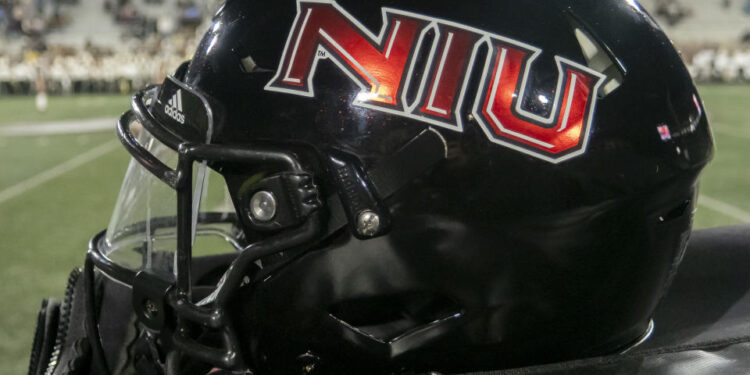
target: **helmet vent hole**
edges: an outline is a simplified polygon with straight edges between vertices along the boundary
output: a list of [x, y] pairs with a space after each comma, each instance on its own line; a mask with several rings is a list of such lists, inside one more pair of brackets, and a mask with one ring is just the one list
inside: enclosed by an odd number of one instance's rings
[[665, 214], [659, 217], [659, 221], [662, 223], [670, 222], [678, 219], [684, 216], [690, 206], [691, 200], [685, 200], [670, 210]]
[[269, 69], [265, 68], [259, 66], [253, 58], [252, 56], [247, 56], [239, 60], [242, 70], [246, 73], [264, 73], [273, 72]]
[[390, 341], [423, 327], [434, 324], [445, 319], [461, 315], [461, 309], [459, 305], [447, 297], [431, 293], [419, 292], [412, 292], [395, 295], [370, 297], [354, 299], [341, 302], [335, 305], [330, 309], [330, 313], [333, 317], [358, 331], [382, 341]]
[[623, 75], [619, 66], [612, 58], [604, 46], [597, 42], [595, 38], [586, 31], [580, 28], [575, 28], [575, 35], [580, 47], [589, 67], [605, 75], [606, 80], [599, 93], [600, 97], [605, 97], [617, 89], [622, 83], [623, 79]]

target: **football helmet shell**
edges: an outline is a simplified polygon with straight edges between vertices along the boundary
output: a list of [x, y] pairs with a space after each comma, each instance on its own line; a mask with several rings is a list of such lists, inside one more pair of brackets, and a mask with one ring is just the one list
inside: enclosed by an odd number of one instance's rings
[[[405, 371], [462, 371], [512, 367], [621, 351], [641, 341], [652, 327], [650, 317], [678, 265], [689, 236], [699, 173], [712, 156], [712, 139], [700, 98], [679, 56], [661, 30], [635, 1], [595, 0], [491, 2], [307, 0], [266, 2], [231, 0], [219, 12], [192, 60], [161, 85], [139, 92], [118, 126], [120, 137], [134, 158], [112, 225], [92, 242], [90, 258], [101, 272], [133, 287], [133, 306], [145, 330], [161, 336], [160, 347], [175, 364], [187, 357], [221, 367], [259, 372], [386, 373]], [[217, 233], [240, 251], [228, 256], [215, 277], [195, 281], [190, 270], [201, 257], [193, 249], [204, 233]], [[140, 222], [127, 207], [153, 207], [154, 195], [132, 193], [160, 183], [172, 196], [173, 213], [160, 216], [152, 211]], [[217, 174], [227, 203], [219, 210], [203, 209], [208, 172]]]

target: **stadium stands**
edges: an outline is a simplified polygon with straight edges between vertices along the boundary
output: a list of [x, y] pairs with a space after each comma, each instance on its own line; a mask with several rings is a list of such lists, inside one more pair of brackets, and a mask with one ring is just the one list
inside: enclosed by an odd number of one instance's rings
[[[0, 94], [33, 94], [41, 90], [51, 94], [117, 92], [127, 92], [151, 82], [159, 81], [189, 56], [213, 11], [220, 5], [220, 0], [116, 0], [0, 0]], [[750, 0], [641, 0], [641, 5], [650, 12], [680, 48], [695, 79], [704, 82], [727, 82], [750, 81]]]
[[127, 92], [151, 82], [158, 82], [189, 56], [203, 30], [200, 25], [207, 21], [219, 4], [214, 0], [203, 0], [199, 3], [182, 0], [174, 1], [152, 0], [0, 0], [0, 94], [32, 94], [41, 90], [50, 93]]
[[731, 83], [750, 82], [750, 0], [641, 0], [640, 2], [657, 20], [681, 51], [695, 80], [704, 83]]
[[639, 2], [651, 13], [670, 36], [677, 45], [696, 44], [728, 44], [741, 42], [746, 33], [750, 32], [750, 16], [747, 12], [749, 2], [745, 0], [640, 0]]

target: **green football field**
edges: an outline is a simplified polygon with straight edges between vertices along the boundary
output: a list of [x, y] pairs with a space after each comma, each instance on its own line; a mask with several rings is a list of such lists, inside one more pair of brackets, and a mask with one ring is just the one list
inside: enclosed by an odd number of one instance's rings
[[[18, 124], [45, 123], [64, 120], [92, 118], [114, 118], [128, 106], [129, 98], [122, 96], [79, 96], [51, 98], [48, 111], [42, 114], [35, 112], [33, 98], [0, 98], [0, 235], [0, 318], [0, 361], [2, 374], [25, 374], [37, 311], [43, 297], [62, 295], [69, 270], [82, 264], [88, 239], [107, 225], [129, 157], [116, 139], [113, 122], [110, 129], [74, 134], [8, 135], [7, 128], [19, 128]], [[703, 176], [696, 226], [701, 228], [750, 222], [750, 152], [747, 147], [750, 140], [750, 86], [708, 86], [701, 90], [709, 112], [716, 143], [715, 159]]]

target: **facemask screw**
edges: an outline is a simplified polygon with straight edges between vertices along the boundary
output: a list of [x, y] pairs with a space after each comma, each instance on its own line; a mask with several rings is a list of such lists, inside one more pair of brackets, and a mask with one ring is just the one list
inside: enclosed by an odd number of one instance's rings
[[357, 230], [360, 235], [365, 236], [373, 236], [377, 234], [380, 228], [380, 218], [377, 214], [370, 210], [366, 210], [359, 213], [357, 223]]
[[144, 313], [148, 319], [154, 319], [159, 313], [159, 309], [156, 304], [152, 301], [147, 299], [144, 303]]
[[266, 191], [257, 191], [252, 197], [250, 203], [250, 212], [253, 219], [262, 222], [268, 222], [274, 218], [277, 210], [277, 202], [273, 193]]
[[297, 357], [297, 362], [301, 367], [301, 373], [305, 375], [312, 374], [316, 373], [317, 366], [320, 361], [319, 357], [310, 351], [309, 351]]

